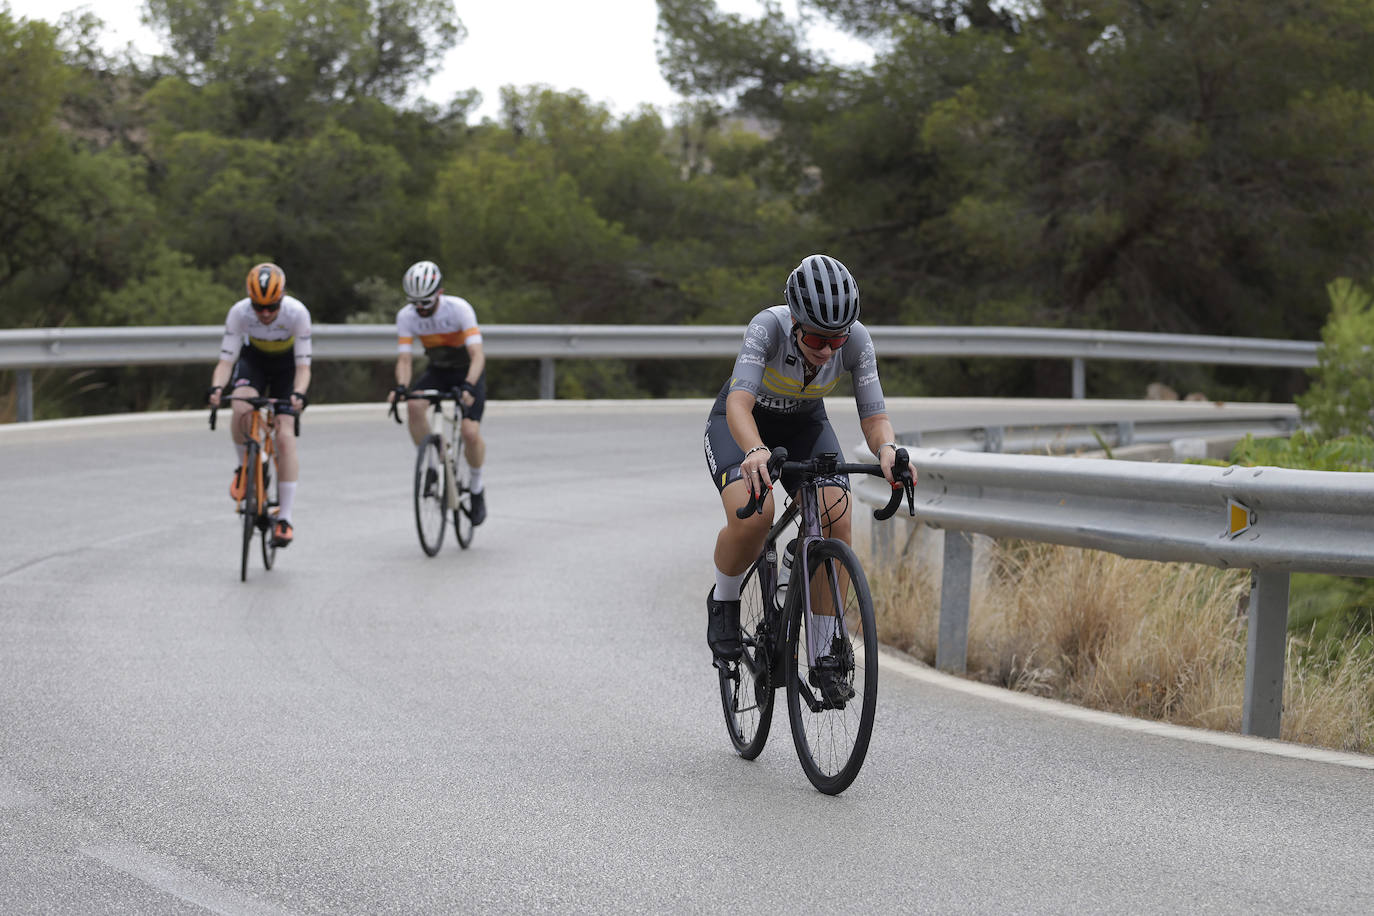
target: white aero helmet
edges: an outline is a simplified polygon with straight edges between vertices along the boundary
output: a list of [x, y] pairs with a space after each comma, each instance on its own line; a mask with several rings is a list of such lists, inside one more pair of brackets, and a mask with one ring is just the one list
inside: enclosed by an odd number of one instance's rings
[[793, 317], [800, 323], [826, 331], [844, 331], [857, 320], [860, 312], [860, 300], [856, 281], [844, 265], [835, 258], [820, 254], [814, 254], [805, 258], [789, 275], [785, 288], [785, 300]]
[[412, 301], [425, 300], [431, 298], [439, 290], [442, 278], [440, 270], [434, 262], [426, 260], [417, 262], [410, 266], [403, 277], [403, 289], [408, 299]]

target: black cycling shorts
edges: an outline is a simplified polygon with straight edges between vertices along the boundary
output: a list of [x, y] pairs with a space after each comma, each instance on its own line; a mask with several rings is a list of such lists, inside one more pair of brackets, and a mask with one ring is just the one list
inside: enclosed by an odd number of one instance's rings
[[[789, 460], [804, 460], [819, 454], [834, 453], [844, 462], [843, 452], [822, 404], [818, 401], [816, 408], [803, 412], [780, 414], [755, 406], [753, 415], [764, 444], [771, 449], [782, 447], [787, 449]], [[709, 472], [719, 492], [741, 477], [740, 466], [745, 456], [730, 432], [724, 408], [724, 398], [718, 398], [708, 418], [704, 438], [704, 449]], [[848, 475], [840, 474], [821, 480], [823, 486], [838, 486], [848, 490], [850, 485]], [[799, 483], [795, 474], [783, 474], [782, 483], [788, 494], [794, 493]]]
[[[296, 368], [294, 354], [289, 351], [280, 355], [267, 355], [246, 344], [242, 349], [231, 374], [228, 390], [229, 394], [242, 387], [253, 387], [261, 396], [275, 398], [290, 398], [293, 393]], [[283, 415], [294, 415], [294, 408], [284, 408], [276, 412]]]
[[[412, 381], [409, 387], [416, 390], [423, 389], [433, 389], [443, 391], [458, 390], [466, 378], [466, 369], [446, 369], [430, 365], [417, 379]], [[466, 419], [479, 423], [483, 415], [486, 398], [485, 370], [474, 386], [474, 403], [466, 409]]]

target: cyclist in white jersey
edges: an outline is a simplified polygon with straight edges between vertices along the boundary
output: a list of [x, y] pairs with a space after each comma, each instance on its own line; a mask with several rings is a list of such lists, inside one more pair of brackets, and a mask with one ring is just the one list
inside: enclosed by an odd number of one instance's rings
[[[396, 387], [387, 397], [392, 403], [400, 392], [409, 389], [458, 390], [466, 413], [459, 427], [464, 444], [463, 455], [470, 467], [471, 519], [474, 526], [483, 523], [487, 514], [482, 469], [486, 448], [480, 429], [486, 398], [485, 365], [482, 338], [473, 307], [463, 298], [443, 294], [441, 271], [431, 260], [413, 263], [402, 280], [408, 303], [397, 312], [398, 357], [395, 369]], [[407, 402], [408, 430], [417, 447], [429, 433], [426, 401], [412, 400]], [[414, 342], [418, 337], [429, 363], [420, 377], [412, 382]]]
[[[749, 566], [758, 555], [774, 518], [772, 495], [766, 495], [762, 512], [741, 520], [735, 514], [755, 493], [768, 490], [767, 464], [772, 448], [785, 447], [793, 461], [828, 452], [843, 454], [825, 411], [823, 397], [832, 391], [845, 371], [851, 375], [863, 435], [891, 484], [897, 446], [879, 380], [876, 354], [868, 332], [859, 321], [859, 294], [856, 282], [844, 265], [830, 256], [815, 254], [804, 259], [790, 274], [784, 290], [786, 304], [759, 311], [748, 326], [732, 375], [722, 388], [708, 419], [703, 443], [708, 467], [725, 509], [726, 524], [718, 533], [714, 553], [715, 583], [708, 595], [708, 644], [716, 657], [733, 660], [741, 655], [739, 623], [741, 585]], [[839, 475], [822, 485], [822, 506], [843, 507], [842, 513], [826, 512], [826, 536], [851, 541], [847, 475]], [[797, 483], [784, 476], [782, 483], [790, 493]]]
[[[272, 543], [279, 547], [289, 546], [294, 536], [292, 517], [299, 472], [293, 417], [308, 404], [307, 392], [311, 377], [311, 318], [308, 310], [299, 300], [285, 294], [285, 275], [281, 268], [271, 262], [254, 266], [247, 275], [248, 297], [235, 303], [229, 310], [218, 363], [213, 372], [209, 400], [212, 406], [220, 406], [223, 392], [249, 397], [290, 398], [291, 407], [277, 412], [275, 437], [279, 508], [272, 532]], [[245, 487], [243, 464], [246, 453], [246, 415], [253, 408], [241, 401], [231, 401], [234, 419], [229, 428], [238, 460], [229, 493], [236, 500], [243, 498]]]

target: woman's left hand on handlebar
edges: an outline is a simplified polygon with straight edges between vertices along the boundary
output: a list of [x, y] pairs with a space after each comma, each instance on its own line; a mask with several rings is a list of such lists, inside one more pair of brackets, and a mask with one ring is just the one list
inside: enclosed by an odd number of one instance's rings
[[[894, 475], [894, 467], [897, 451], [895, 447], [885, 445], [878, 450], [878, 457], [884, 476], [888, 483], [894, 487], [900, 486]], [[907, 464], [909, 469], [911, 482], [914, 487], [917, 481], [917, 472], [914, 463], [908, 460]]]

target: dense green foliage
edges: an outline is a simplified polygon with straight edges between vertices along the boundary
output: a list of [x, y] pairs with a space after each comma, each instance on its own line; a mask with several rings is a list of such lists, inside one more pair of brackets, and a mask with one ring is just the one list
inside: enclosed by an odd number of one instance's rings
[[[1322, 344], [1318, 352], [1319, 365], [1312, 371], [1313, 383], [1309, 391], [1297, 399], [1306, 420], [1315, 426], [1321, 439], [1353, 437], [1369, 442], [1374, 433], [1374, 361], [1369, 348], [1374, 342], [1374, 296], [1346, 278], [1332, 281], [1328, 288], [1332, 307], [1331, 315], [1322, 330]], [[1362, 462], [1367, 466], [1372, 462], [1367, 452]]]
[[[499, 120], [472, 124], [472, 92], [440, 105], [413, 101], [415, 89], [466, 35], [448, 0], [145, 0], [144, 16], [164, 37], [164, 54], [151, 60], [100, 51], [101, 23], [85, 15], [54, 25], [18, 19], [0, 4], [0, 327], [219, 322], [252, 262], [275, 259], [319, 322], [391, 321], [403, 267], [424, 256], [442, 263], [450, 290], [472, 299], [483, 322], [743, 323], [755, 309], [778, 301], [785, 270], [813, 249], [840, 256], [859, 276], [869, 323], [1004, 324], [1314, 338], [1328, 310], [1323, 288], [1335, 277], [1369, 275], [1374, 179], [1374, 6], [1342, 0], [1040, 0], [802, 0], [801, 8], [873, 43], [872, 63], [841, 66], [807, 44], [804, 25], [765, 1], [754, 16], [723, 13], [711, 0], [659, 0], [661, 69], [685, 100], [670, 120], [649, 109], [618, 117], [579, 94], [508, 86]], [[947, 360], [883, 364], [893, 394], [1063, 394], [1068, 386], [1066, 361]], [[1088, 385], [1095, 394], [1137, 396], [1152, 379], [1220, 398], [1287, 398], [1303, 384], [1300, 374], [1248, 368], [1090, 364]], [[119, 395], [103, 388], [112, 372], [41, 380], [40, 410], [69, 412], [193, 403], [203, 371], [124, 373]], [[704, 365], [632, 364], [561, 367], [562, 394], [709, 394]], [[320, 369], [320, 399], [372, 396], [387, 367]], [[530, 365], [495, 365], [493, 391], [531, 394]]]

